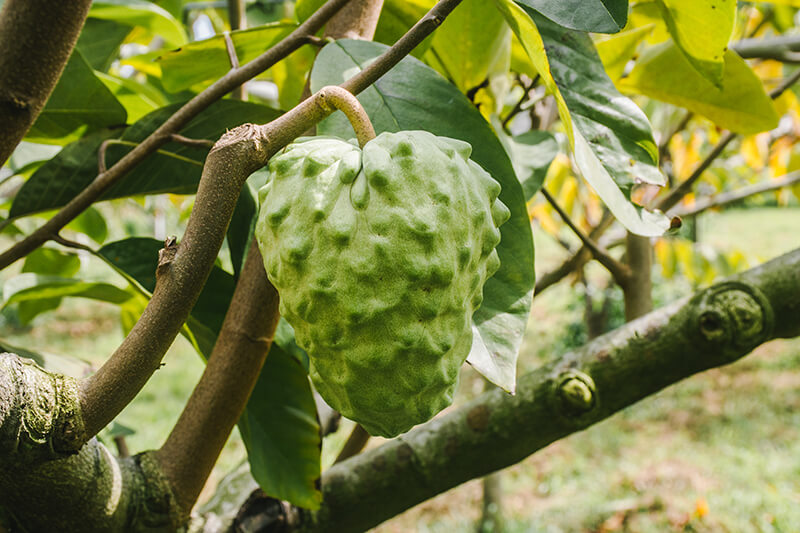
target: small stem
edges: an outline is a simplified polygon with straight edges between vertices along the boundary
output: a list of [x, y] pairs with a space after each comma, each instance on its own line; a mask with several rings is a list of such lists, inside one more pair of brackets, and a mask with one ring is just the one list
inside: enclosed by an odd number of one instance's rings
[[172, 141], [190, 147], [210, 149], [214, 146], [215, 142], [210, 140], [204, 139], [194, 139], [177, 134], [171, 134], [168, 138]]
[[571, 230], [579, 237], [583, 244], [590, 250], [592, 254], [614, 277], [617, 282], [621, 284], [631, 276], [630, 268], [617, 260], [606, 251], [598, 246], [594, 241], [575, 225], [568, 215], [544, 187], [540, 189], [542, 194]]
[[375, 138], [376, 134], [373, 126], [365, 110], [358, 100], [353, 94], [339, 86], [326, 86], [318, 91], [318, 102], [326, 111], [331, 112], [335, 109], [342, 111], [347, 117], [355, 132], [360, 146], [363, 148], [366, 143]]
[[352, 431], [339, 454], [333, 464], [339, 463], [351, 457], [356, 455], [362, 451], [370, 438], [369, 433], [359, 424], [357, 424]]

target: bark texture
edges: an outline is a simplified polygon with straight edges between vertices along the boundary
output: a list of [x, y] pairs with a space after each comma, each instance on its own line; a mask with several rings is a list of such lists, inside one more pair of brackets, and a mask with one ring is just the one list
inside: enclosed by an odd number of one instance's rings
[[62, 1], [40, 0], [6, 0], [0, 13], [0, 125], [0, 166], [4, 164], [40, 113], [63, 71], [77, 40], [91, 4], [91, 0]]
[[585, 428], [650, 395], [697, 372], [733, 362], [767, 340], [800, 336], [800, 249], [790, 253], [634, 321], [519, 379], [517, 394], [513, 397], [497, 389], [392, 441], [336, 465], [325, 472], [322, 479], [323, 503], [319, 512], [305, 513], [301, 531], [361, 532], [409, 508], [463, 482], [516, 463], [560, 438]]

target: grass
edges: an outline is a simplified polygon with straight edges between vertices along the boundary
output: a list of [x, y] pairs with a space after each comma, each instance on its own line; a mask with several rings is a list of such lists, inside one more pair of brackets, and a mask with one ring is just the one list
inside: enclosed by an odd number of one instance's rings
[[[504, 510], [507, 532], [660, 532], [664, 531], [729, 532], [800, 532], [800, 393], [800, 340], [770, 342], [735, 364], [694, 376], [631, 407], [608, 420], [554, 444], [503, 472]], [[58, 310], [38, 317], [28, 329], [3, 328], [1, 336], [13, 344], [37, 351], [72, 354], [99, 366], [123, 337], [115, 306], [68, 298]], [[136, 431], [126, 439], [133, 453], [158, 447], [167, 435], [201, 373], [204, 365], [186, 341], [179, 338], [164, 359], [165, 364], [117, 420]], [[800, 246], [800, 209], [757, 209], [704, 216], [699, 230], [702, 241], [721, 250], [745, 248], [752, 259], [764, 259]], [[520, 359], [520, 372], [527, 371], [582, 341], [582, 287], [563, 282], [536, 298]], [[474, 531], [482, 507], [481, 480], [473, 480], [410, 510], [376, 528], [377, 533]], [[234, 432], [208, 485], [207, 498], [216, 481], [245, 457], [240, 437]], [[537, 232], [537, 269], [541, 272], [558, 263], [565, 254], [559, 246]], [[324, 443], [323, 462], [329, 465], [353, 425], [345, 420], [342, 429]], [[657, 300], [663, 303], [691, 291], [689, 284], [671, 280], [656, 289]], [[459, 395], [462, 399], [480, 393], [484, 381], [468, 370], [463, 377]], [[599, 278], [602, 272], [593, 267], [589, 277]]]

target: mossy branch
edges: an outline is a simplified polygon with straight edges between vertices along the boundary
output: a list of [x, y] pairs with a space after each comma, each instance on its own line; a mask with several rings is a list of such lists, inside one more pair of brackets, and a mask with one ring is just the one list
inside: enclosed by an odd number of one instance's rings
[[319, 512], [305, 512], [298, 530], [350, 532], [366, 530], [407, 509], [464, 482], [518, 462], [555, 441], [583, 429], [664, 388], [698, 372], [733, 362], [769, 339], [800, 336], [800, 249], [701, 291], [695, 295], [644, 316], [520, 378], [515, 397], [496, 389], [387, 443], [331, 467], [322, 477], [323, 503]]

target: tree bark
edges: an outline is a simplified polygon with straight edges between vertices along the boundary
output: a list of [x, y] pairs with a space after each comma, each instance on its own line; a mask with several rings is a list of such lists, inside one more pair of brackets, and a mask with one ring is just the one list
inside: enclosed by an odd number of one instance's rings
[[303, 531], [361, 532], [415, 505], [468, 480], [517, 463], [534, 452], [567, 435], [583, 429], [652, 394], [695, 373], [735, 361], [769, 339], [800, 336], [800, 249], [785, 255], [636, 320], [521, 378], [515, 397], [496, 389], [391, 441], [332, 467], [322, 477], [323, 503], [319, 512], [304, 512]]
[[63, 1], [41, 0], [6, 0], [0, 13], [0, 125], [0, 166], [4, 164], [39, 115], [62, 73], [76, 43], [91, 5], [91, 0]]

